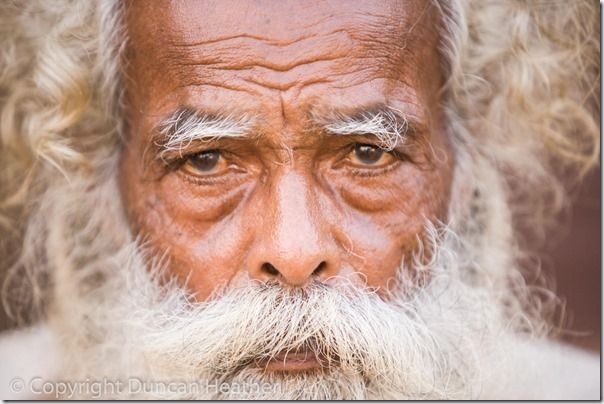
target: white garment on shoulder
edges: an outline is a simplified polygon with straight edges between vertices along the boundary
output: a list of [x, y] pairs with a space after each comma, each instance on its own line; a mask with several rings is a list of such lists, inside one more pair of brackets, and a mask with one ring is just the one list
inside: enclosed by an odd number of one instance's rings
[[600, 400], [600, 355], [565, 344], [551, 340], [523, 340], [513, 337], [507, 345], [510, 349], [501, 356], [501, 362], [490, 367], [492, 371], [482, 387], [481, 399], [518, 400]]
[[52, 334], [47, 326], [39, 325], [30, 328], [8, 331], [0, 334], [0, 398], [14, 400], [43, 399], [50, 398], [42, 394], [36, 394], [32, 389], [32, 380], [35, 385], [34, 390], [38, 389], [43, 381], [55, 381], [58, 361], [58, 351]]

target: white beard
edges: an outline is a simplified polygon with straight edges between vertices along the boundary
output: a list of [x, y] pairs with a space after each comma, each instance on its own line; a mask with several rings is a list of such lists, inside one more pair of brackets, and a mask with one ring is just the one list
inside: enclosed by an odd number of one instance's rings
[[[80, 184], [69, 183], [69, 190], [55, 189], [47, 196], [48, 206], [40, 209], [41, 220], [51, 231], [45, 239], [50, 264], [55, 268], [54, 302], [47, 318], [62, 344], [62, 380], [123, 380], [126, 385], [131, 377], [146, 382], [144, 389], [109, 391], [101, 398], [134, 398], [210, 399], [223, 398], [308, 399], [431, 399], [476, 397], [491, 367], [506, 353], [504, 333], [512, 326], [502, 302], [514, 302], [513, 294], [492, 276], [496, 271], [476, 271], [476, 251], [491, 254], [493, 246], [479, 248], [442, 225], [427, 224], [424, 242], [430, 261], [419, 250], [409, 266], [399, 268], [399, 289], [381, 297], [372, 290], [347, 283], [335, 287], [313, 284], [296, 292], [287, 292], [277, 286], [251, 282], [245, 287], [220, 291], [206, 302], [197, 303], [174, 281], [158, 282], [166, 267], [165, 259], [147, 260], [145, 250], [131, 239], [120, 204], [116, 200], [117, 191], [114, 180], [87, 179]], [[253, 363], [302, 346], [310, 347], [329, 366], [324, 370], [291, 374], [265, 372]], [[193, 383], [195, 388], [165, 389], [168, 382]], [[410, 280], [409, 273], [422, 273], [429, 281], [424, 284]], [[87, 398], [91, 393], [82, 392], [68, 398]]]
[[[65, 341], [65, 377], [71, 380], [136, 377], [145, 381], [158, 381], [160, 385], [133, 392], [122, 391], [115, 395], [131, 398], [196, 398], [365, 399], [379, 398], [400, 399], [431, 399], [468, 397], [501, 329], [501, 314], [492, 293], [488, 289], [472, 287], [461, 281], [457, 258], [441, 243], [430, 267], [419, 268], [430, 273], [429, 284], [422, 288], [405, 286], [405, 293], [394, 293], [385, 300], [372, 291], [346, 284], [336, 288], [315, 284], [296, 292], [286, 292], [278, 286], [250, 283], [247, 287], [223, 291], [206, 302], [194, 303], [174, 281], [160, 286], [158, 270], [146, 268], [141, 251], [133, 244], [121, 249], [111, 260], [119, 270], [98, 288], [83, 294], [78, 289], [62, 296], [64, 312], [53, 318]], [[329, 365], [328, 370], [293, 374], [268, 373], [254, 365], [254, 361], [265, 359], [306, 345]], [[226, 383], [232, 391], [201, 388], [193, 391], [161, 391], [161, 383], [172, 382], [197, 382], [213, 385]], [[259, 391], [255, 386], [270, 382], [269, 391]]]

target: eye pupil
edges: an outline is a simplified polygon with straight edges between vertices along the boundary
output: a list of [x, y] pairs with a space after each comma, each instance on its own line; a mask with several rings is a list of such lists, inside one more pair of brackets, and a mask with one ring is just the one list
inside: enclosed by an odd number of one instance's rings
[[194, 156], [190, 157], [190, 162], [194, 168], [198, 170], [203, 172], [210, 171], [215, 168], [219, 160], [220, 156], [220, 152], [217, 150], [210, 150], [199, 153]]
[[382, 156], [384, 151], [378, 147], [372, 145], [364, 144], [357, 144], [354, 150], [355, 154], [359, 161], [365, 164], [374, 164], [379, 161]]

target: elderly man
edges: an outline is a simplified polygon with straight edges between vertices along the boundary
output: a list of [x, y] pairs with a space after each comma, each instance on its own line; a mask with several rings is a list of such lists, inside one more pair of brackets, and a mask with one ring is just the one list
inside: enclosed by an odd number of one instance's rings
[[2, 388], [8, 398], [21, 393], [33, 398], [272, 398], [281, 399], [352, 398], [425, 399], [599, 398], [599, 358], [547, 339], [554, 327], [546, 313], [558, 303], [542, 286], [527, 284], [515, 222], [538, 232], [562, 204], [563, 191], [557, 173], [584, 172], [598, 161], [597, 82], [599, 62], [598, 5], [594, 2], [435, 2], [413, 1], [287, 2], [172, 1], [3, 3], [1, 16], [0, 97], [0, 198], [5, 307], [12, 317], [32, 326], [4, 335]]

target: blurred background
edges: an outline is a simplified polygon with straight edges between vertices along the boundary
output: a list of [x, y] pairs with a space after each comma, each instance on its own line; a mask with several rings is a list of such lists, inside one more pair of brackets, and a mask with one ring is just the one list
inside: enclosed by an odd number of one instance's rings
[[587, 349], [600, 352], [601, 320], [601, 190], [601, 171], [597, 170], [591, 173], [578, 189], [569, 212], [568, 223], [563, 224], [549, 240], [541, 254], [544, 269], [553, 273], [558, 294], [567, 304], [567, 328], [574, 332], [564, 333], [559, 337], [567, 341]]

